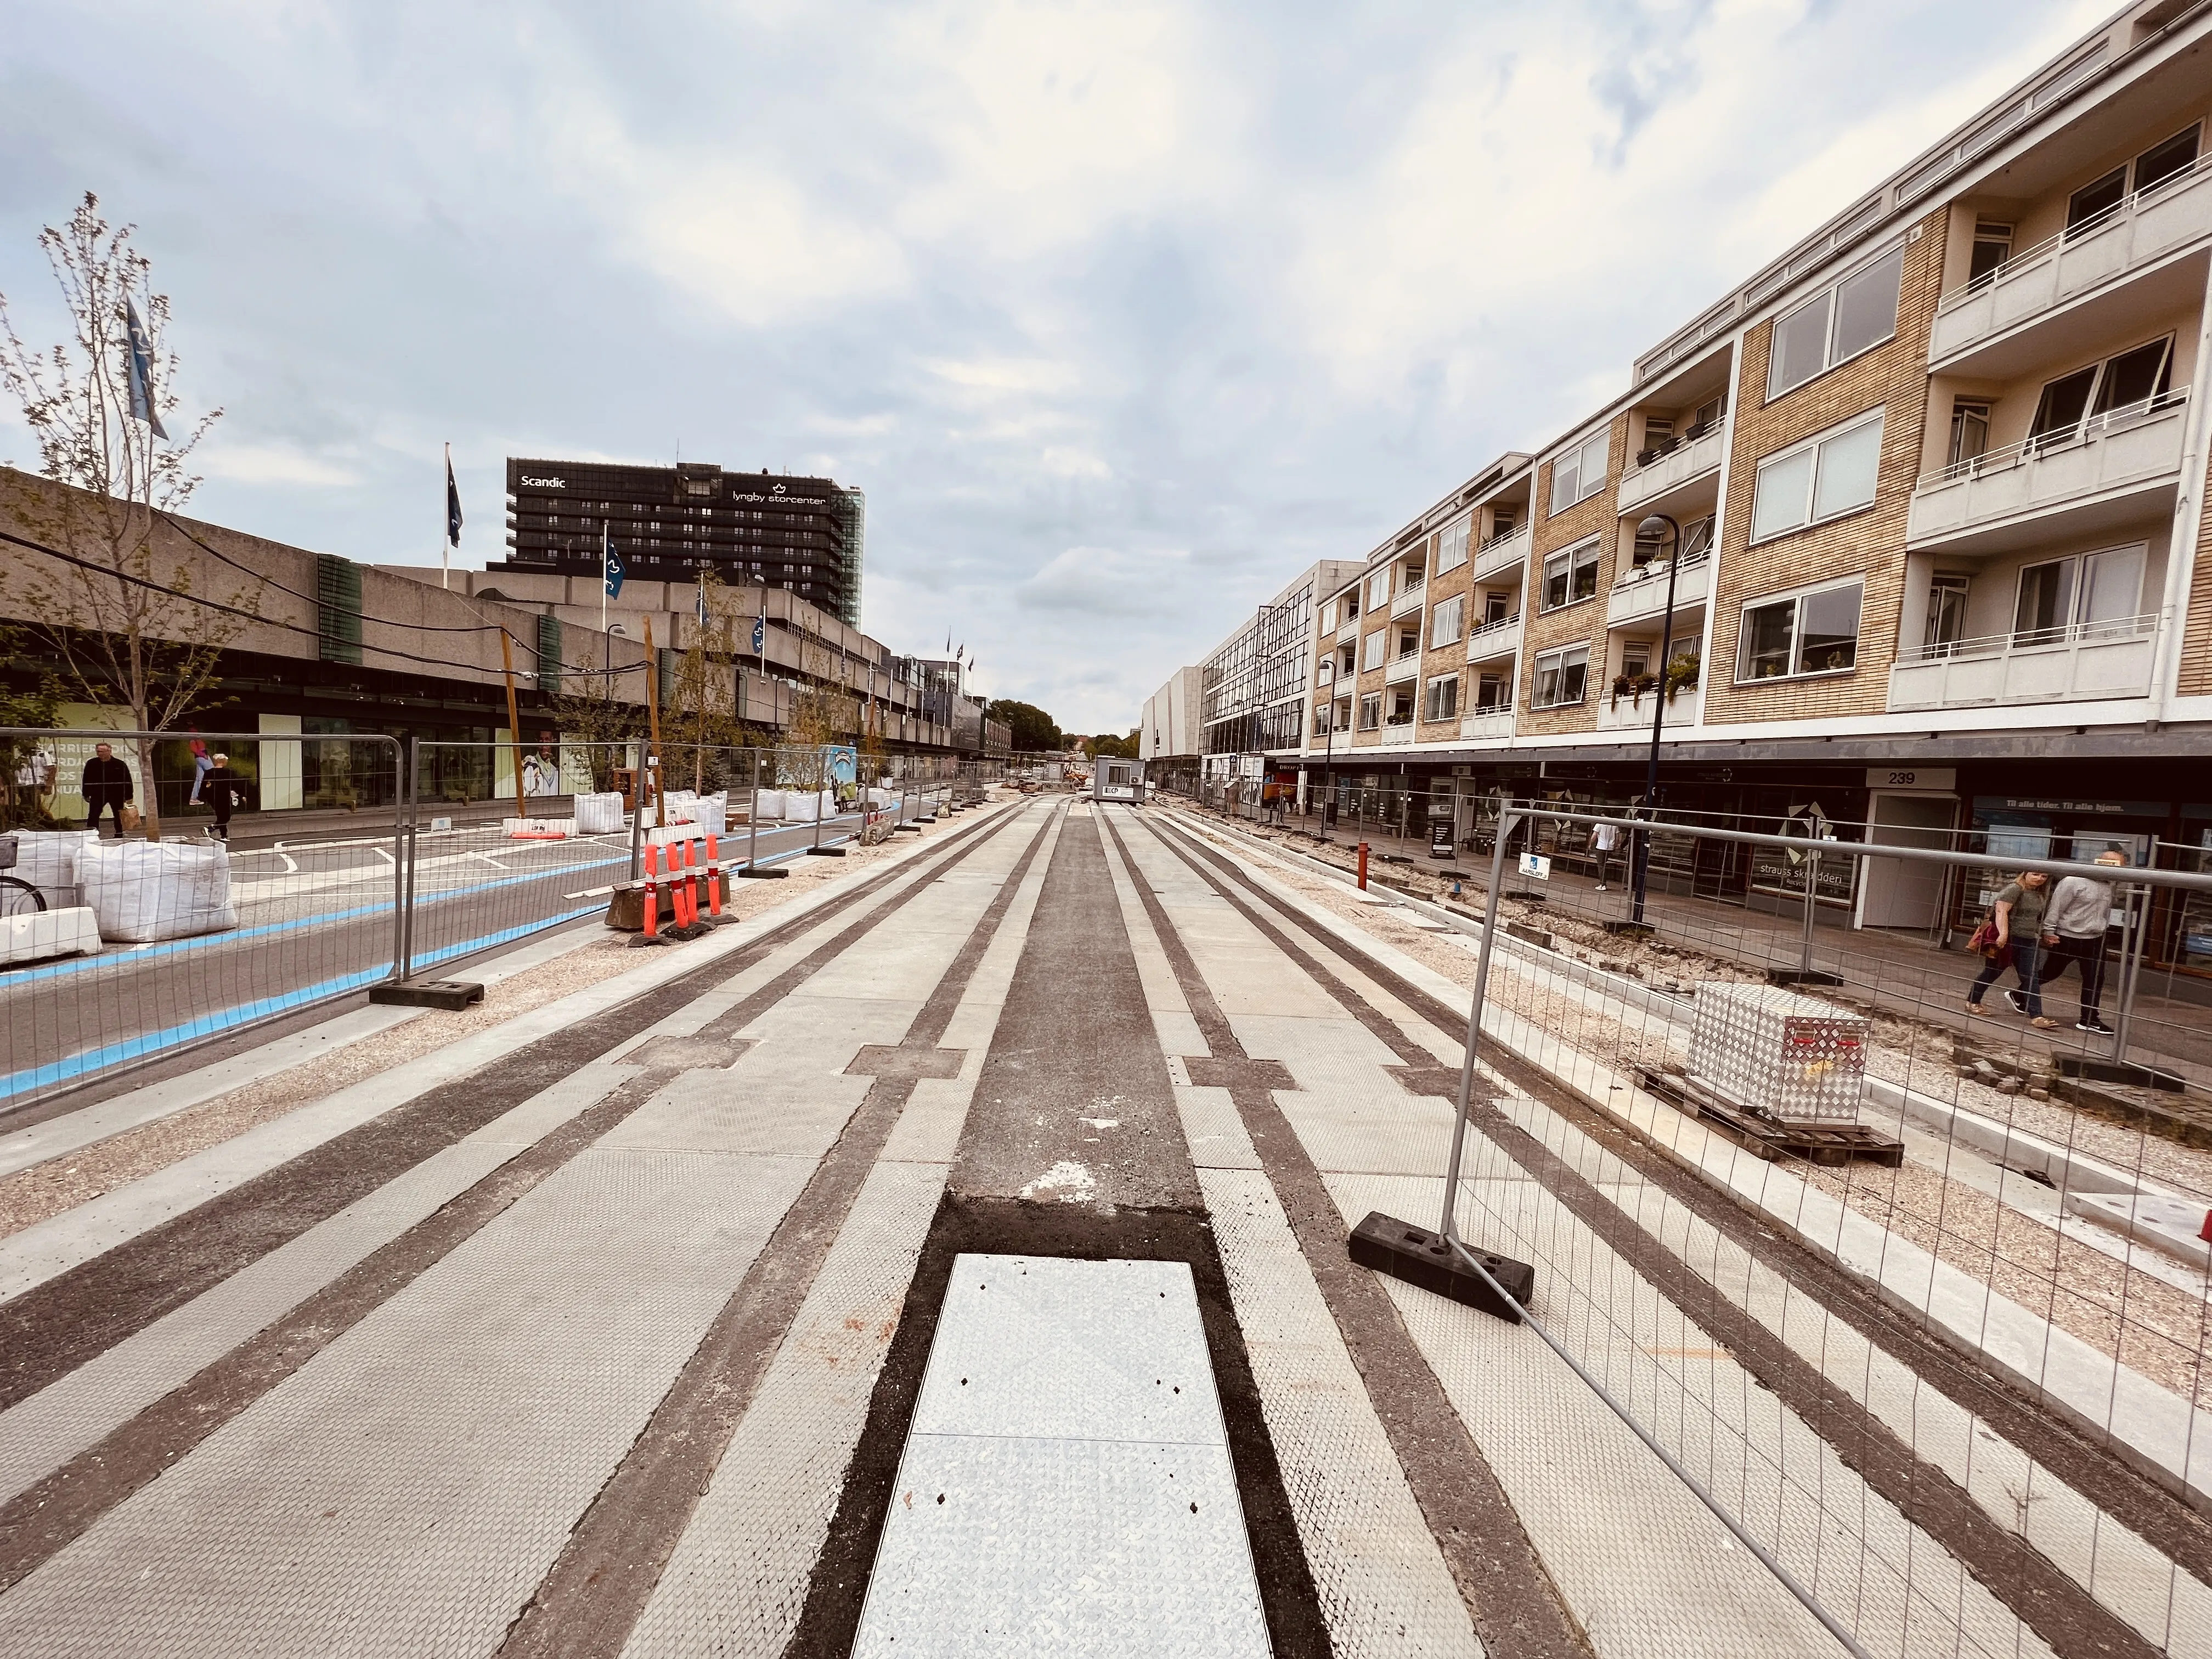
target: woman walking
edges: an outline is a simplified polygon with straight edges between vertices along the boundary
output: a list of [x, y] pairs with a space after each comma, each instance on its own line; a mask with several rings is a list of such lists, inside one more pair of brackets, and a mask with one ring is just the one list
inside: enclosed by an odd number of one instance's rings
[[1987, 960], [1968, 995], [1967, 1010], [1971, 1015], [1984, 1015], [1984, 996], [2009, 965], [2016, 970], [2020, 989], [2003, 994], [2014, 1010], [2029, 1015], [2033, 1025], [2044, 1030], [2057, 1029], [2057, 1022], [2045, 1017], [2039, 993], [2039, 969], [2042, 949], [2041, 926], [2048, 896], [2049, 876], [2042, 872], [2022, 872], [1997, 894], [1992, 907], [1984, 947]]

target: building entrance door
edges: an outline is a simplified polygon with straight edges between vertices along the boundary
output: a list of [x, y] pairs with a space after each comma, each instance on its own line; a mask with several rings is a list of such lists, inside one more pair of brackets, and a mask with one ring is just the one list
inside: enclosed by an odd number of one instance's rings
[[[1929, 931], [1939, 923], [1946, 884], [1946, 866], [1931, 863], [1876, 858], [1869, 859], [1862, 887], [1860, 927]], [[1955, 797], [1875, 793], [1870, 797], [1869, 836], [1871, 844], [1944, 850], [1950, 848], [1956, 811]]]

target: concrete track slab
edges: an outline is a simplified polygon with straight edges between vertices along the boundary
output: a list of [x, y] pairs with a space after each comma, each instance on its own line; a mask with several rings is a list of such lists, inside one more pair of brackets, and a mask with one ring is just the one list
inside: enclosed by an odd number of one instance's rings
[[884, 1163], [870, 1174], [836, 1242], [720, 1463], [624, 1650], [625, 1659], [773, 1659], [782, 1654], [799, 1617], [813, 1565], [831, 1518], [945, 1173], [943, 1164]]
[[1261, 1166], [1228, 1089], [1184, 1085], [1175, 1088], [1175, 1097], [1194, 1164], [1200, 1169], [1259, 1170]]
[[128, 1656], [483, 1653], [494, 1645], [809, 1171], [807, 1160], [593, 1151], [578, 1158], [0, 1600], [0, 1654]]

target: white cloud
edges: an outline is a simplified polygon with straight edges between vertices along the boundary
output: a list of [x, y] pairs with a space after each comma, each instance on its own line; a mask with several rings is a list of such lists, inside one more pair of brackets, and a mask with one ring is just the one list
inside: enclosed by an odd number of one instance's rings
[[193, 454], [194, 469], [208, 477], [246, 484], [336, 487], [358, 485], [365, 477], [356, 465], [280, 446], [222, 441], [221, 428]]

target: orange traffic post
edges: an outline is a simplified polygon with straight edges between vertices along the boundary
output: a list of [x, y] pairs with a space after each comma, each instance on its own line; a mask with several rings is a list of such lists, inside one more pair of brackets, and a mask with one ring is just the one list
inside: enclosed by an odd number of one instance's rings
[[672, 931], [678, 938], [687, 940], [696, 935], [694, 895], [689, 867], [692, 844], [687, 841], [681, 844], [680, 853], [674, 846], [671, 848], [672, 881], [676, 926]]
[[722, 906], [722, 870], [719, 860], [717, 836], [710, 830], [706, 836], [706, 876], [709, 912], [707, 921], [708, 926], [721, 926], [734, 922], [736, 918], [724, 915]]
[[629, 941], [632, 948], [663, 945], [659, 931], [659, 896], [655, 879], [658, 863], [658, 847], [647, 842], [643, 850], [643, 884], [642, 932]]

